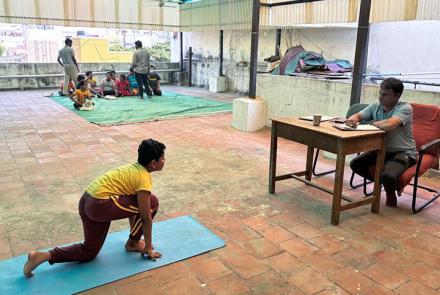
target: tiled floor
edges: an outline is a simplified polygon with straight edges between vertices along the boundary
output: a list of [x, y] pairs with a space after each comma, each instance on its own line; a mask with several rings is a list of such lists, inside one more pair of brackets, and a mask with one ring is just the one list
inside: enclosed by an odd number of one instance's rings
[[[141, 139], [152, 137], [165, 143], [167, 147], [165, 170], [153, 175], [156, 193], [161, 203], [158, 220], [190, 213], [228, 242], [227, 247], [180, 262], [124, 279], [86, 292], [91, 294], [347, 294], [440, 294], [440, 203], [435, 203], [416, 216], [410, 213], [410, 195], [405, 193], [398, 201], [400, 206], [394, 210], [381, 205], [380, 215], [371, 214], [368, 206], [342, 213], [340, 226], [330, 226], [331, 200], [326, 194], [292, 180], [277, 183], [276, 195], [268, 194], [268, 166], [270, 135], [269, 129], [251, 133], [240, 132], [231, 127], [231, 114], [106, 127], [100, 127], [89, 123], [44, 96], [48, 91], [0, 92], [0, 242], [0, 259], [22, 254], [32, 249], [49, 247], [82, 239], [82, 228], [77, 212], [77, 202], [86, 185], [97, 175], [115, 166], [135, 160], [137, 146]], [[279, 174], [302, 169], [305, 163], [305, 147], [281, 140], [279, 144]], [[229, 101], [234, 95], [213, 95], [197, 89], [179, 89]], [[113, 222], [112, 231], [127, 227], [127, 221]], [[320, 169], [332, 168], [333, 161], [321, 159]], [[439, 175], [424, 180], [439, 188]], [[331, 185], [333, 175], [316, 180], [322, 184]], [[345, 194], [360, 195], [345, 187]]]

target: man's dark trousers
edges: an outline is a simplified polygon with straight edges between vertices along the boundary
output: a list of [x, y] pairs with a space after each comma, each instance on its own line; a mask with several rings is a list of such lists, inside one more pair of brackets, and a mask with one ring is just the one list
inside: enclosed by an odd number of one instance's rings
[[135, 77], [137, 82], [139, 86], [139, 92], [138, 94], [140, 98], [143, 98], [143, 85], [145, 88], [145, 92], [146, 92], [148, 96], [152, 96], [152, 94], [151, 90], [149, 86], [148, 79], [149, 73], [143, 74], [135, 72]]
[[[407, 153], [403, 152], [387, 152], [385, 155], [385, 161], [383, 170], [381, 176], [381, 183], [383, 184], [386, 191], [391, 192], [397, 190], [398, 180], [401, 174], [408, 168], [416, 163], [416, 159], [409, 157]], [[374, 176], [371, 175], [369, 171], [369, 167], [375, 165], [377, 152], [375, 151], [370, 151], [362, 154], [356, 157], [350, 162], [350, 166], [353, 171], [357, 174], [374, 182]]]

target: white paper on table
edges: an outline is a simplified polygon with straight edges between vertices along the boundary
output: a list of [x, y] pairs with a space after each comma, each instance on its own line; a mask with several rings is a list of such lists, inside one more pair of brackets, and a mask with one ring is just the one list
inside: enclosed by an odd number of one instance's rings
[[[323, 115], [321, 118], [320, 122], [330, 121], [331, 120], [336, 118], [338, 117], [333, 116], [329, 116]], [[300, 119], [308, 121], [313, 121], [313, 115], [309, 115], [311, 116], [306, 116], [300, 117]]]
[[348, 131], [376, 131], [383, 130], [373, 125], [367, 124], [361, 124], [357, 125], [357, 128], [355, 128], [348, 126], [344, 124], [334, 124], [333, 126], [338, 129]]

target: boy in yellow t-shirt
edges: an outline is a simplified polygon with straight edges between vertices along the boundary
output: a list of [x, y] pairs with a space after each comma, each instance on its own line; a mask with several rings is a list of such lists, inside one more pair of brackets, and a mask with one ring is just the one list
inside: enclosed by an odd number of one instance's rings
[[[152, 221], [158, 210], [159, 203], [157, 197], [152, 194], [152, 181], [150, 173], [163, 170], [165, 160], [165, 145], [152, 139], [141, 141], [138, 150], [138, 162], [118, 167], [109, 171], [92, 181], [79, 201], [79, 213], [82, 220], [85, 238], [85, 242], [63, 247], [57, 247], [47, 252], [29, 251], [28, 259], [23, 268], [24, 275], [28, 277], [34, 276], [32, 271], [41, 264], [47, 261], [51, 264], [55, 263], [92, 260], [97, 256], [104, 242], [112, 220], [128, 218], [130, 225], [130, 234], [125, 245], [126, 251], [139, 252], [153, 260], [162, 257], [160, 253], [153, 251], [152, 240]], [[145, 240], [141, 239], [143, 234]]]
[[94, 95], [99, 96], [97, 97], [102, 97], [102, 95], [100, 93], [100, 87], [97, 83], [97, 80], [94, 78], [93, 73], [92, 71], [87, 71], [85, 72], [86, 78], [85, 76], [85, 81], [88, 85], [87, 89]]
[[85, 74], [86, 75], [85, 80], [93, 90], [95, 88], [97, 87], [97, 82], [95, 78], [93, 76], [93, 72], [91, 71], [86, 71]]
[[82, 81], [78, 84], [79, 88], [78, 89], [74, 91], [72, 95], [70, 97], [71, 99], [74, 103], [74, 107], [75, 109], [79, 109], [83, 107], [83, 106], [87, 106], [88, 107], [92, 105], [92, 98], [93, 96], [87, 88], [88, 84], [84, 81]]

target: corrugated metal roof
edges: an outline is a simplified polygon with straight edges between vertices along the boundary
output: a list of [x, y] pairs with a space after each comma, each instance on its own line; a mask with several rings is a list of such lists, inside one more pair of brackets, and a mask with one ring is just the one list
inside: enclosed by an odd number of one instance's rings
[[[260, 28], [312, 28], [316, 27], [325, 28], [350, 28], [357, 23], [361, 0], [324, 0], [314, 2], [270, 7], [261, 7], [260, 14]], [[188, 31], [195, 30], [238, 29], [250, 29], [252, 0], [203, 0], [189, 4], [180, 5], [181, 15], [180, 24], [183, 29]], [[419, 20], [440, 20], [440, 0], [372, 0], [370, 19], [371, 23], [394, 21]], [[225, 15], [219, 22], [215, 15], [222, 10], [226, 11]], [[248, 9], [248, 13], [237, 17], [233, 12]], [[287, 0], [266, 0], [270, 4], [284, 2]], [[227, 10], [228, 5], [236, 8], [232, 13]]]
[[[284, 29], [314, 29], [318, 28], [323, 29], [357, 29], [358, 24], [356, 23], [325, 23], [321, 24], [299, 24], [291, 25], [277, 26], [277, 28]], [[261, 26], [262, 29], [272, 29], [275, 27], [271, 26]]]
[[167, 1], [166, 5], [160, 6], [159, 0], [40, 0], [36, 1], [32, 0], [0, 0], [0, 22], [26, 24], [43, 24], [67, 26], [101, 27], [106, 28], [126, 28], [152, 30], [179, 31], [179, 10], [177, 2], [173, 1]]
[[[221, 29], [230, 30], [250, 29], [252, 13], [252, 0], [202, 0], [198, 1], [166, 0], [0, 0], [0, 22], [27, 24], [43, 24], [67, 26], [82, 26], [112, 28], [127, 28], [153, 30], [184, 31], [217, 30]], [[324, 0], [314, 2], [268, 8], [262, 7], [260, 13], [260, 27], [265, 28], [309, 28], [314, 26], [338, 28], [345, 27], [341, 24], [351, 24], [357, 22], [361, 0]], [[370, 22], [402, 21], [409, 20], [440, 20], [440, 0], [372, 0]], [[266, 3], [279, 3], [287, 0], [265, 0]]]
[[232, 30], [249, 29], [251, 24], [252, 4], [252, 0], [204, 0], [181, 5], [180, 6], [180, 26], [183, 31], [217, 30], [223, 29], [228, 30]]

